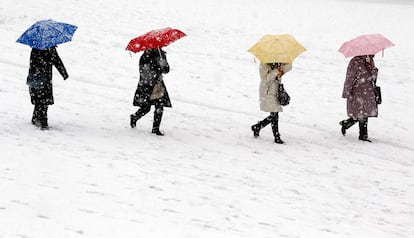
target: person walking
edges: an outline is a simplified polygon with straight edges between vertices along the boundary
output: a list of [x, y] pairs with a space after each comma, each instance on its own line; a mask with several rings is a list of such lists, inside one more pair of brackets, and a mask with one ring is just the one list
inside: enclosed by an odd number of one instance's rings
[[260, 110], [266, 112], [270, 112], [270, 115], [261, 121], [251, 126], [251, 129], [255, 138], [259, 137], [260, 130], [265, 127], [269, 124], [271, 124], [272, 130], [274, 137], [274, 142], [280, 144], [284, 143], [280, 136], [278, 123], [279, 119], [279, 112], [283, 111], [278, 98], [278, 91], [279, 85], [281, 81], [282, 76], [287, 72], [291, 70], [293, 64], [281, 63], [267, 63], [263, 64], [260, 64], [259, 70], [261, 79], [259, 92], [260, 96]]
[[159, 48], [154, 48], [152, 49], [145, 50], [140, 59], [139, 66], [140, 77], [136, 91], [134, 96], [133, 105], [141, 107], [134, 113], [130, 115], [130, 127], [135, 129], [137, 120], [138, 120], [149, 112], [153, 104], [155, 108], [152, 131], [155, 135], [162, 136], [165, 134], [159, 130], [163, 114], [164, 107], [172, 107], [172, 106], [166, 87], [163, 81], [163, 74], [167, 74], [169, 71], [169, 65], [166, 58], [166, 52]]
[[345, 137], [346, 131], [356, 123], [359, 122], [359, 140], [370, 142], [372, 141], [368, 137], [368, 117], [378, 117], [378, 107], [376, 99], [375, 89], [378, 71], [374, 62], [374, 55], [365, 55], [361, 56], [356, 56], [352, 58], [348, 66], [345, 80], [342, 97], [347, 99], [347, 113], [349, 118], [341, 121], [339, 123], [341, 127], [341, 132]]
[[64, 65], [58, 54], [55, 46], [42, 50], [32, 48], [30, 58], [30, 66], [26, 84], [29, 86], [29, 91], [31, 99], [31, 102], [34, 106], [33, 116], [31, 122], [43, 130], [49, 128], [47, 110], [48, 112], [48, 106], [54, 104], [52, 80], [52, 67], [54, 65], [65, 81], [69, 77]]

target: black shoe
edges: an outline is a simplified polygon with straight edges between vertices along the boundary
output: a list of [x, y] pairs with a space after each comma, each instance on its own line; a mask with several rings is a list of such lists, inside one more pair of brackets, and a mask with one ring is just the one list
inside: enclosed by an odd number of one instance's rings
[[284, 144], [284, 142], [282, 139], [281, 141], [280, 134], [277, 134], [275, 137], [275, 138], [274, 142], [278, 144]]
[[372, 143], [372, 141], [366, 137], [359, 137], [359, 140]]
[[34, 123], [32, 122], [34, 126], [35, 124], [35, 126], [40, 128], [41, 126], [41, 122], [39, 120], [35, 120]]
[[279, 138], [275, 138], [275, 143], [280, 144], [284, 144], [285, 142]]
[[134, 115], [132, 113], [130, 116], [130, 124], [131, 128], [135, 128], [136, 126], [136, 121], [138, 120], [136, 120]]
[[37, 118], [33, 117], [31, 120], [31, 123], [34, 125], [36, 125]]
[[259, 137], [260, 127], [256, 124], [252, 126], [251, 127], [252, 132], [253, 130], [253, 134], [254, 138], [255, 138]]
[[157, 135], [158, 136], [164, 136], [164, 132], [163, 134], [159, 129], [152, 129], [152, 133]]
[[48, 124], [47, 119], [41, 119], [43, 120], [38, 120], [40, 123], [40, 129], [43, 130], [48, 130], [49, 128]]

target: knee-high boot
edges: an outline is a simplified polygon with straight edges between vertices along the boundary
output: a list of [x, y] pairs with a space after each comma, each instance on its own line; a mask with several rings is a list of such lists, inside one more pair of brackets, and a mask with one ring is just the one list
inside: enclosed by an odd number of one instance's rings
[[274, 137], [274, 139], [275, 143], [279, 144], [283, 144], [284, 142], [285, 141], [281, 140], [278, 126], [278, 120], [279, 118], [278, 113], [273, 113], [273, 120], [271, 122], [272, 129]]
[[344, 136], [346, 134], [346, 130], [353, 126], [358, 120], [351, 118], [347, 118], [349, 119], [344, 120], [338, 123], [341, 125], [341, 132]]
[[370, 142], [372, 142], [372, 141], [368, 139], [368, 128], [367, 130], [368, 122], [368, 118], [361, 118], [363, 119], [359, 119], [359, 140]]
[[164, 134], [159, 130], [163, 114], [163, 107], [156, 107], [155, 111], [154, 112], [154, 118], [152, 132], [153, 133], [159, 136], [163, 136]]
[[261, 129], [265, 127], [270, 123], [272, 122], [273, 118], [272, 112], [271, 115], [270, 115], [263, 120], [262, 121], [258, 121], [258, 123], [251, 126], [251, 130], [253, 131], [253, 134], [255, 138], [259, 137], [260, 131]]
[[137, 120], [138, 120], [145, 115], [150, 111], [151, 105], [147, 105], [139, 108], [136, 113], [130, 115], [130, 124], [131, 128], [135, 128]]

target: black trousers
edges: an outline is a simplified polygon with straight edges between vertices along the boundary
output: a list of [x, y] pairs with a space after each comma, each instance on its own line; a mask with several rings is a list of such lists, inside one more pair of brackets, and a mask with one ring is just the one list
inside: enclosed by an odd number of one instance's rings
[[[153, 129], [159, 129], [161, 122], [163, 114], [163, 106], [155, 105], [154, 117], [153, 124]], [[133, 113], [134, 120], [138, 120], [142, 117], [146, 115], [150, 110], [151, 109], [151, 105], [149, 104], [139, 108], [138, 110], [134, 115]]]
[[32, 120], [33, 123], [37, 121], [37, 120], [41, 121], [43, 120], [47, 120], [47, 115], [48, 105], [37, 103], [39, 104], [35, 104], [33, 113]]

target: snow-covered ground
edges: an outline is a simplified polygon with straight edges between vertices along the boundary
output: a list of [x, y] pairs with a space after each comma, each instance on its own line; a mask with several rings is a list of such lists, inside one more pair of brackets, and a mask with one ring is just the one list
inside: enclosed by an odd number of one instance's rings
[[[42, 0], [0, 0], [0, 73], [0, 238], [119, 237], [229, 238], [233, 237], [338, 238], [414, 238], [414, 153], [413, 106], [414, 72], [413, 19], [414, 5], [411, 1], [376, 0], [356, 1], [334, 0], [303, 0], [291, 1], [269, 0], [210, 0], [206, 1], [174, 0], [137, 1], [123, 0], [90, 1], [72, 0], [50, 1]], [[337, 50], [344, 41], [365, 33], [381, 33], [397, 45], [376, 56], [383, 96], [379, 117], [369, 120], [369, 135], [374, 143], [364, 143], [357, 140], [358, 132], [357, 126], [349, 130], [346, 137], [340, 134], [338, 122], [346, 117], [345, 102], [341, 97], [343, 82], [348, 61]], [[50, 18], [79, 26], [72, 42], [61, 45], [58, 51], [71, 77], [64, 82], [56, 71], [54, 75], [55, 104], [49, 110], [50, 131], [41, 131], [30, 124], [32, 109], [25, 80], [28, 72], [30, 48], [15, 42], [22, 32], [35, 21]], [[132, 99], [138, 79], [138, 62], [140, 54], [131, 55], [124, 50], [130, 39], [151, 30], [169, 26], [177, 27], [189, 35], [166, 47], [171, 70], [164, 78], [174, 107], [165, 111], [162, 127], [167, 136], [161, 138], [151, 134], [152, 112], [140, 121], [135, 129], [129, 128], [129, 115], [138, 109], [132, 106]], [[285, 86], [293, 99], [280, 116], [280, 130], [286, 145], [273, 144], [270, 127], [263, 130], [259, 139], [253, 139], [249, 126], [268, 115], [259, 111], [258, 98], [259, 75], [257, 62], [246, 50], [267, 33], [273, 34], [290, 33], [309, 50], [295, 60], [293, 71], [284, 76]]]

